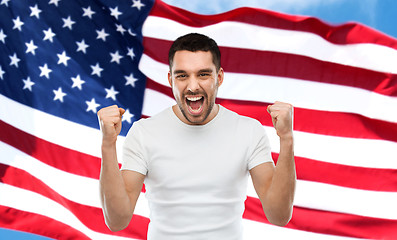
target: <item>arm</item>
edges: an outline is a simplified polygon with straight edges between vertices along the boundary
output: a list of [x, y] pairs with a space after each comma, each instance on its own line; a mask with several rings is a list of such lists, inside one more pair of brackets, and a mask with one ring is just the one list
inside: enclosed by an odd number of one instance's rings
[[267, 108], [272, 118], [273, 124], [280, 139], [280, 151], [278, 160], [275, 168], [272, 163], [267, 163], [259, 165], [250, 170], [250, 172], [254, 186], [260, 200], [266, 216], [271, 223], [276, 225], [283, 226], [287, 224], [292, 217], [293, 203], [295, 191], [296, 179], [296, 175], [294, 158], [292, 125], [293, 121], [293, 107], [288, 104], [277, 102]]
[[137, 200], [141, 191], [145, 175], [131, 171], [120, 171], [119, 169], [116, 151], [116, 143], [117, 137], [121, 130], [121, 118], [124, 110], [114, 105], [100, 110], [98, 112], [98, 116], [103, 137], [102, 142], [102, 156], [100, 177], [99, 181], [100, 185], [100, 195], [103, 212], [105, 217], [105, 221], [110, 230], [114, 231], [118, 231], [127, 227], [132, 217]]

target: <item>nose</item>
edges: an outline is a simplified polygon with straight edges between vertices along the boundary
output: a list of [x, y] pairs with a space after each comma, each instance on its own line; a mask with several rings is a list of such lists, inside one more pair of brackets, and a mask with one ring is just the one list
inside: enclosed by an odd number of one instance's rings
[[193, 76], [191, 77], [190, 77], [188, 81], [187, 90], [191, 91], [193, 93], [197, 92], [199, 89], [200, 88], [199, 79], [196, 78], [198, 77]]

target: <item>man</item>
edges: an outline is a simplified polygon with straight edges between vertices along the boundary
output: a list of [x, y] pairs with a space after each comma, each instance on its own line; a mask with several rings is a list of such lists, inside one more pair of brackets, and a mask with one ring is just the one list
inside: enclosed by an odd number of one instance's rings
[[276, 167], [273, 163], [268, 139], [261, 124], [256, 120], [238, 115], [215, 103], [218, 88], [223, 84], [224, 73], [220, 63], [220, 53], [215, 41], [201, 34], [188, 34], [177, 39], [171, 47], [169, 54], [170, 71], [167, 76], [177, 104], [150, 118], [135, 122], [127, 135], [123, 151], [123, 169], [119, 171], [116, 153], [116, 140], [121, 128], [121, 118], [124, 110], [114, 105], [100, 110], [98, 114], [103, 135], [102, 150], [102, 163], [100, 179], [101, 200], [106, 223], [113, 232], [123, 229], [129, 224], [144, 181], [146, 188], [146, 194], [151, 212], [147, 239], [206, 239], [242, 239], [242, 217], [246, 195], [247, 179], [250, 173], [256, 191], [263, 207], [264, 212], [271, 223], [282, 226], [288, 223], [291, 218], [296, 179], [293, 148], [293, 108], [289, 104], [278, 102], [267, 107], [280, 140], [280, 153]]

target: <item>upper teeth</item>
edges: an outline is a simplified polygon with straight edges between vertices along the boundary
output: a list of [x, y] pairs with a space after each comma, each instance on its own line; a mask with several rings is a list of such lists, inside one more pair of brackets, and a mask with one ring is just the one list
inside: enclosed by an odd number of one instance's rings
[[201, 99], [203, 97], [199, 96], [201, 97], [188, 97], [186, 98], [190, 101], [197, 101]]

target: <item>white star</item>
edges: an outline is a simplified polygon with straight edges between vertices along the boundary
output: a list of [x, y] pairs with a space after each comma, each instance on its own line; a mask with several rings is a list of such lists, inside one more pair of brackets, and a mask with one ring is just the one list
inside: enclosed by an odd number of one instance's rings
[[37, 4], [33, 7], [29, 7], [31, 11], [30, 17], [35, 16], [38, 20], [39, 18], [39, 14], [43, 11], [39, 9], [37, 5]]
[[5, 72], [3, 71], [1, 65], [0, 66], [0, 77], [3, 81], [3, 76]]
[[86, 44], [84, 39], [83, 38], [81, 42], [76, 42], [77, 46], [78, 44], [78, 49], [75, 51], [78, 51], [76, 52], [81, 51], [85, 54], [86, 52], [86, 48], [87, 48], [90, 46]]
[[127, 47], [128, 51], [127, 55], [130, 56], [132, 60], [134, 59], [135, 55], [133, 51], [133, 48], [128, 48]]
[[86, 82], [80, 78], [80, 75], [77, 75], [74, 79], [73, 77], [71, 78], [73, 82], [72, 88], [76, 87], [80, 90], [82, 90], [82, 84], [83, 84]]
[[92, 72], [91, 75], [98, 75], [96, 76], [101, 77], [101, 73], [103, 70], [99, 65], [99, 63], [98, 63], [94, 66], [91, 65], [90, 67], [92, 68]]
[[112, 98], [115, 102], [116, 100], [116, 96], [119, 92], [115, 90], [113, 86], [112, 85], [110, 89], [106, 89], [105, 87], [105, 91], [107, 92], [106, 98]]
[[122, 12], [118, 11], [118, 7], [117, 6], [114, 8], [110, 8], [108, 9], [112, 12], [111, 13], [110, 15], [114, 17], [118, 20], [119, 15], [122, 15]]
[[118, 54], [120, 53], [117, 51], [114, 53], [110, 53], [111, 57], [112, 57], [111, 62], [117, 62], [115, 63], [120, 64], [120, 59], [124, 57]]
[[142, 3], [141, 4], [141, 0], [131, 0], [133, 1], [133, 5], [130, 7], [135, 7], [140, 11], [142, 7], [146, 6]]
[[6, 5], [8, 8], [8, 2], [11, 0], [2, 0], [1, 3], [1, 5]]
[[131, 124], [131, 118], [135, 117], [134, 116], [134, 115], [130, 113], [129, 109], [126, 109], [126, 110], [122, 117], [122, 121], [126, 121]]
[[68, 94], [66, 94], [63, 92], [61, 87], [59, 87], [58, 90], [53, 90], [53, 92], [55, 95], [53, 100], [55, 101], [58, 100], [61, 102], [63, 102], [63, 97], [67, 95]]
[[61, 64], [62, 62], [66, 67], [67, 65], [67, 61], [70, 60], [70, 57], [67, 56], [65, 51], [63, 51], [62, 54], [57, 54], [57, 55], [59, 59], [57, 64]]
[[27, 79], [23, 79], [24, 85], [23, 89], [29, 89], [27, 90], [32, 91], [32, 87], [35, 83], [31, 81], [30, 77], [27, 77]]
[[126, 80], [127, 80], [125, 85], [127, 86], [128, 85], [132, 85], [130, 86], [135, 87], [135, 82], [139, 80], [135, 78], [134, 77], [132, 73], [128, 76], [124, 76]]
[[101, 105], [96, 103], [94, 98], [92, 98], [91, 101], [86, 101], [87, 106], [88, 106], [86, 110], [87, 112], [89, 111], [93, 111], [91, 112], [95, 113], [97, 112], [97, 108]]
[[19, 16], [15, 19], [13, 19], [14, 24], [13, 29], [19, 29], [17, 30], [21, 31], [21, 26], [24, 25], [24, 22], [21, 21]]
[[5, 38], [8, 36], [4, 34], [3, 29], [0, 29], [0, 41], [2, 41], [5, 45]]
[[53, 37], [57, 35], [51, 31], [53, 30], [50, 28], [46, 31], [47, 30], [43, 30], [43, 31], [45, 35], [46, 36], [42, 39], [45, 40], [50, 40], [48, 41], [53, 42]]
[[120, 32], [123, 36], [124, 35], [124, 31], [125, 33], [126, 31], [121, 24], [119, 24], [121, 25], [115, 24], [117, 28], [116, 31]]
[[104, 31], [106, 30], [102, 29], [101, 31], [96, 30], [97, 34], [98, 35], [96, 39], [103, 39], [101, 40], [106, 41], [106, 37], [110, 35]]
[[61, 0], [50, 0], [49, 3], [49, 4], [53, 4], [58, 7], [58, 2]]
[[18, 68], [18, 63], [20, 60], [17, 56], [15, 52], [13, 56], [9, 56], [11, 60], [10, 65], [10, 66], [12, 65], [16, 65], [14, 66]]
[[71, 17], [69, 15], [68, 18], [64, 19], [66, 18], [62, 18], [62, 19], [64, 23], [63, 28], [68, 27], [71, 31], [72, 29], [72, 25], [76, 23], [72, 20], [71, 21]]
[[91, 19], [92, 19], [92, 15], [96, 13], [90, 9], [92, 8], [89, 6], [86, 8], [82, 8], [84, 12], [82, 16], [86, 16]]
[[42, 65], [44, 66], [39, 66], [40, 72], [41, 70], [40, 77], [45, 76], [48, 80], [49, 78], [49, 73], [53, 72], [52, 71], [52, 70], [48, 68], [47, 64]]
[[26, 53], [30, 53], [29, 52], [33, 54], [34, 55], [35, 55], [35, 51], [38, 47], [35, 45], [34, 44], [33, 40], [32, 39], [29, 43], [25, 43], [25, 44], [27, 47]]

